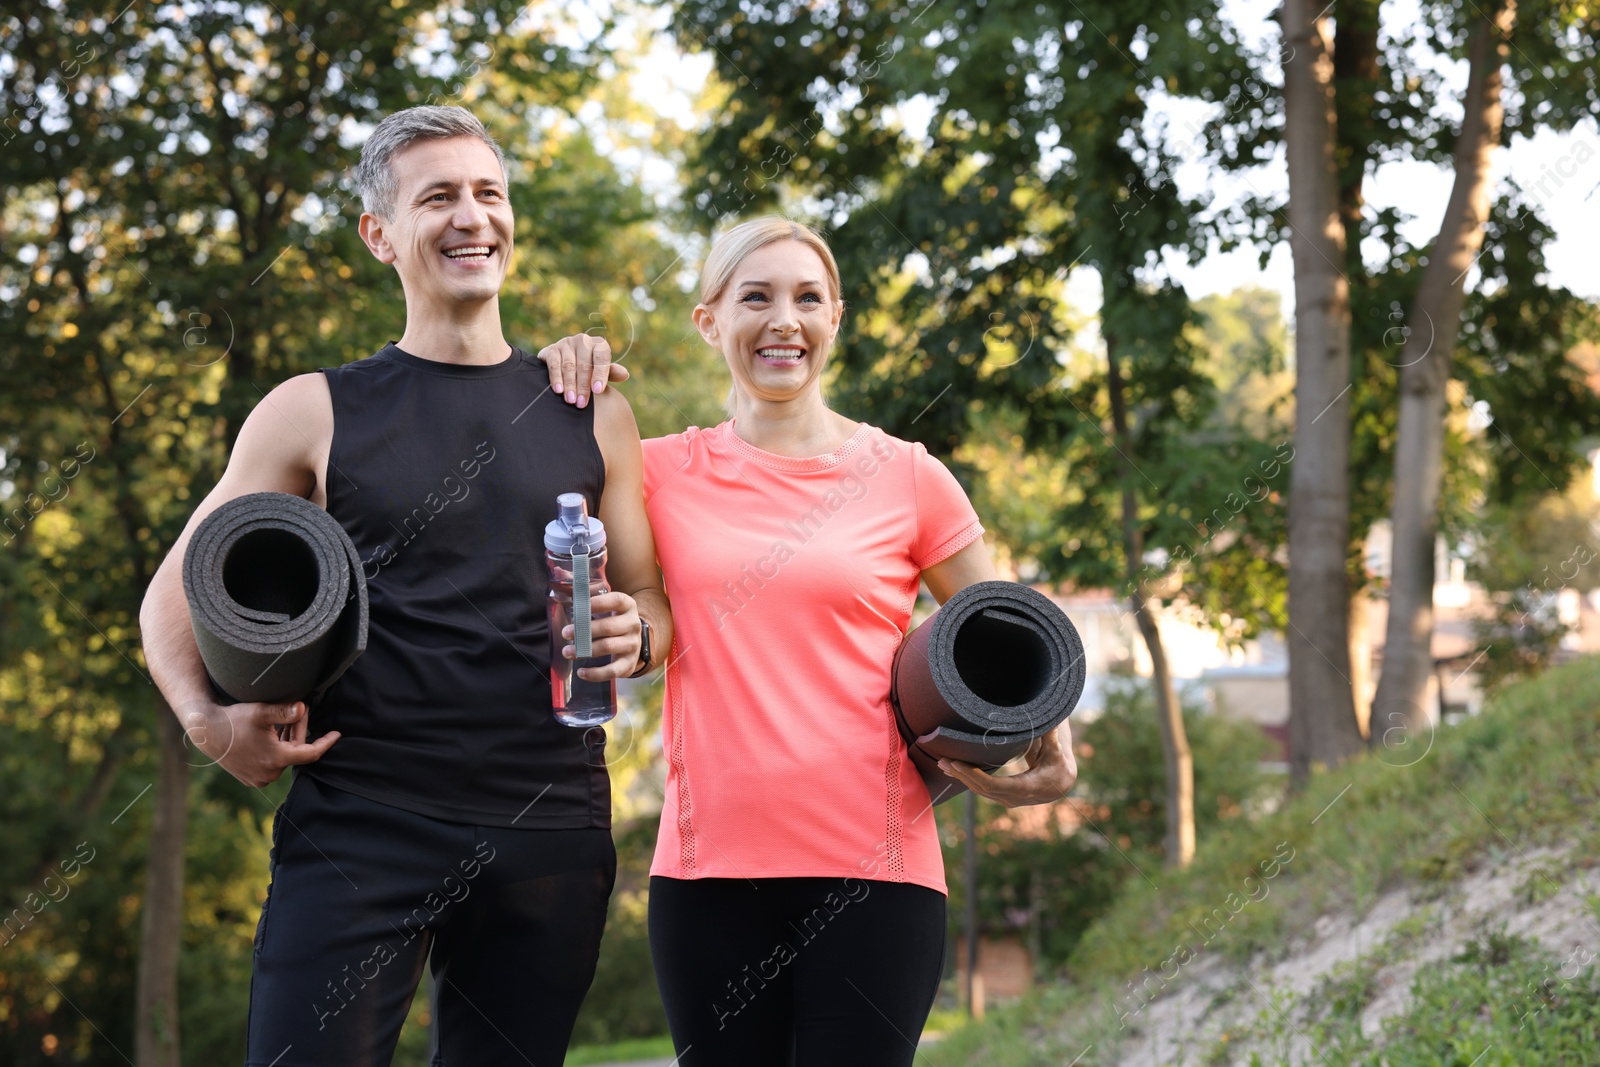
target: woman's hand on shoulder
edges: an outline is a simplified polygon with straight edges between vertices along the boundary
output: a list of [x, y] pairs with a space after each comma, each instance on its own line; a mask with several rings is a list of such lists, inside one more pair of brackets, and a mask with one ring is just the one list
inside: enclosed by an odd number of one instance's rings
[[1035, 739], [1025, 756], [1026, 770], [1004, 777], [990, 775], [974, 765], [954, 760], [940, 760], [938, 766], [948, 776], [959, 781], [976, 794], [1011, 807], [1054, 802], [1064, 797], [1077, 781], [1078, 769], [1071, 745], [1070, 724], [1064, 721], [1058, 729]]
[[587, 405], [591, 392], [604, 393], [607, 382], [622, 382], [630, 377], [629, 370], [613, 360], [610, 346], [604, 338], [583, 334], [569, 336], [540, 350], [537, 357], [544, 362], [549, 372], [552, 392], [580, 408]]

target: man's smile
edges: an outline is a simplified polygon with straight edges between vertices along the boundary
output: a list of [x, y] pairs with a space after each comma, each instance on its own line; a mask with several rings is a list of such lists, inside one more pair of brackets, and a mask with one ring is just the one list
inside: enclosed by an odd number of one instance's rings
[[457, 263], [486, 264], [492, 259], [496, 251], [495, 246], [487, 244], [473, 244], [456, 246], [442, 251], [445, 257]]

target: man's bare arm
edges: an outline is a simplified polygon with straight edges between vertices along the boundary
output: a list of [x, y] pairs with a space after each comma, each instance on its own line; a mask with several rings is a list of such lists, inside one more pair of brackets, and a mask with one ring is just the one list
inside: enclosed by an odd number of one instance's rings
[[[194, 528], [222, 503], [251, 492], [278, 491], [325, 502], [324, 473], [333, 424], [331, 398], [322, 374], [307, 374], [282, 383], [257, 406], [241, 428], [224, 475], [196, 509], [153, 578], [141, 607], [140, 622], [144, 653], [153, 678], [197, 748], [246, 784], [261, 786], [276, 780], [286, 766], [316, 761], [339, 736], [333, 733], [306, 744], [306, 710], [303, 704], [216, 704], [194, 636], [182, 581], [182, 562]], [[275, 725], [293, 724], [286, 737], [279, 737]]]
[[595, 434], [606, 463], [606, 480], [598, 513], [607, 530], [607, 577], [613, 592], [594, 599], [593, 610], [616, 612], [609, 618], [594, 620], [594, 655], [613, 655], [613, 662], [603, 667], [581, 669], [582, 678], [599, 681], [631, 675], [637, 666], [641, 639], [639, 618], [651, 623], [653, 663], [663, 663], [672, 640], [672, 621], [657, 562], [654, 543], [643, 500], [643, 462], [637, 426], [626, 399], [614, 390], [595, 395]]

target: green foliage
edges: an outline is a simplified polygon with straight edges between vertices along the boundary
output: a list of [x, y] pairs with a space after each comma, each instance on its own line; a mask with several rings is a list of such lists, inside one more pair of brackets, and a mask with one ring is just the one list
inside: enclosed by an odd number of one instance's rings
[[1288, 373], [1289, 335], [1279, 295], [1274, 291], [1251, 287], [1195, 300], [1204, 370], [1217, 389], [1218, 404], [1215, 416], [1218, 430], [1248, 428], [1252, 437], [1277, 442], [1289, 435], [1292, 412], [1292, 376]]
[[[186, 1059], [198, 1063], [233, 1063], [245, 1060], [245, 1033], [240, 1023], [240, 1004], [248, 994], [254, 934], [268, 884], [271, 814], [256, 814], [228, 789], [214, 790], [206, 787], [224, 784], [213, 770], [192, 790], [185, 889], [185, 925], [179, 993], [185, 1029], [181, 1033]], [[274, 795], [287, 792], [285, 783], [272, 787]]]
[[1473, 620], [1473, 633], [1482, 657], [1476, 668], [1479, 685], [1492, 692], [1513, 679], [1544, 671], [1554, 660], [1562, 640], [1573, 628], [1560, 620], [1558, 595], [1567, 588], [1584, 594], [1600, 586], [1600, 566], [1596, 566], [1596, 519], [1600, 511], [1587, 480], [1576, 480], [1564, 494], [1548, 493], [1531, 501], [1486, 506], [1476, 524], [1467, 575], [1490, 591], [1487, 608]]
[[[1168, 958], [1176, 945], [1193, 939], [1191, 902], [1219, 901], [1282, 842], [1294, 850], [1263, 900], [1242, 910], [1212, 946], [1237, 960], [1259, 952], [1276, 960], [1292, 939], [1308, 937], [1318, 917], [1347, 911], [1360, 915], [1385, 891], [1427, 875], [1453, 880], [1512, 843], [1522, 852], [1557, 843], [1572, 845], [1570, 864], [1592, 864], [1596, 846], [1589, 799], [1600, 789], [1600, 658], [1590, 657], [1505, 689], [1480, 715], [1402, 750], [1379, 750], [1315, 778], [1306, 792], [1252, 823], [1240, 819], [1217, 831], [1183, 873], [1146, 868], [1147, 880], [1129, 879], [1114, 905], [1083, 937], [1067, 963], [1071, 979], [951, 1036], [927, 1053], [933, 1064], [1038, 1065], [1067, 1062], [1093, 1042], [1080, 1067], [1115, 1063], [1122, 1039], [1113, 1010], [1128, 979]], [[1492, 1042], [1497, 1046], [1481, 1063], [1540, 1066], [1586, 1062], [1600, 1024], [1593, 966], [1585, 970], [1493, 935], [1455, 961], [1420, 969], [1411, 1006], [1385, 1026], [1381, 1038], [1364, 1038], [1349, 1013], [1326, 1014], [1323, 1002], [1285, 1002], [1261, 1011], [1256, 1038], [1293, 1037], [1297, 1026], [1341, 1063], [1468, 1064]], [[1415, 924], [1397, 928], [1387, 953], [1413, 952], [1431, 941]], [[1334, 979], [1347, 1009], [1360, 1003], [1364, 983], [1359, 966]], [[1288, 1058], [1287, 1053], [1259, 1061], [1298, 1067], [1321, 1060]]]
[[644, 1060], [670, 1060], [676, 1052], [669, 1036], [660, 1037], [635, 1039], [605, 1045], [576, 1047], [569, 1053], [564, 1062], [569, 1067], [585, 1067], [589, 1065], [606, 1065]]
[[1526, 507], [1538, 499], [1562, 493], [1585, 464], [1586, 450], [1600, 434], [1600, 398], [1590, 386], [1585, 371], [1567, 355], [1578, 343], [1600, 339], [1600, 315], [1594, 305], [1544, 281], [1546, 246], [1554, 236], [1527, 194], [1516, 188], [1497, 202], [1486, 227], [1483, 256], [1478, 261], [1483, 277], [1464, 314], [1459, 375], [1473, 398], [1484, 403], [1493, 421], [1482, 437], [1488, 457], [1487, 496], [1492, 503]]
[[[1308, 1038], [1336, 1062], [1382, 1062], [1393, 1067], [1488, 1064], [1498, 1067], [1543, 1067], [1586, 1062], [1600, 1033], [1600, 971], [1584, 966], [1578, 952], [1563, 959], [1520, 937], [1510, 936], [1501, 929], [1484, 929], [1465, 949], [1444, 963], [1421, 969], [1411, 988], [1411, 999], [1405, 1010], [1385, 1021], [1378, 1035], [1363, 1034], [1358, 1014], [1365, 1001], [1308, 1001], [1297, 1014]], [[1283, 1063], [1316, 1063], [1318, 1059], [1301, 1057]]]
[[[1464, 59], [1468, 26], [1484, 9], [1471, 4], [1427, 3], [1412, 23], [1380, 26], [1378, 2], [1342, 3], [1335, 16], [1334, 72], [1339, 196], [1348, 252], [1344, 268], [1351, 301], [1351, 580], [1358, 589], [1372, 580], [1361, 564], [1363, 542], [1373, 523], [1391, 512], [1400, 348], [1409, 343], [1410, 313], [1430, 248], [1409, 242], [1401, 231], [1414, 220], [1396, 208], [1376, 208], [1366, 202], [1365, 179], [1377, 165], [1407, 159], [1449, 167], [1459, 115], [1437, 104], [1460, 90], [1444, 83], [1441, 64]], [[1440, 515], [1444, 532], [1458, 540], [1476, 528], [1475, 511], [1484, 501], [1525, 501], [1565, 487], [1599, 428], [1597, 401], [1566, 358], [1571, 345], [1593, 333], [1593, 306], [1548, 283], [1542, 258], [1550, 227], [1538, 209], [1547, 192], [1514, 189], [1496, 203], [1485, 230], [1484, 254], [1470, 283], [1452, 372], [1468, 389], [1450, 395]], [[1590, 9], [1563, 0], [1517, 5], [1515, 26], [1504, 55], [1506, 113], [1502, 143], [1533, 137], [1540, 129], [1570, 130], [1596, 111], [1600, 84], [1592, 63], [1598, 29]], [[1251, 70], [1231, 88], [1209, 129], [1221, 167], [1246, 171], [1269, 159], [1281, 140], [1283, 118], [1273, 55], [1250, 56]], [[1253, 240], [1264, 264], [1274, 245], [1288, 237], [1287, 214], [1278, 198], [1250, 196], [1217, 220], [1224, 247]], [[1467, 428], [1465, 414], [1481, 403], [1494, 423], [1483, 433]]]
[[[12, 1014], [4, 1019], [7, 1062], [23, 1067], [40, 1067], [61, 1062], [108, 1063], [114, 1055], [88, 1020], [109, 1029], [109, 1040], [129, 1048], [134, 997], [131, 964], [137, 957], [137, 911], [125, 899], [126, 886], [136, 885], [142, 874], [142, 851], [124, 845], [122, 827], [103, 819], [80, 829], [82, 837], [53, 839], [46, 864], [19, 877], [23, 856], [7, 855], [8, 882], [0, 941], [0, 994]], [[75, 857], [84, 862], [76, 870], [65, 863]], [[80, 1007], [81, 1015], [63, 1002], [67, 997]]]
[[[1084, 752], [1081, 793], [1091, 803], [1107, 813], [1097, 824], [1102, 832], [1124, 848], [1158, 856], [1165, 833], [1164, 808], [1166, 792], [1156, 711], [1149, 685], [1144, 679], [1114, 679], [1107, 682], [1104, 713], [1080, 728], [1075, 742]], [[1179, 694], [1194, 764], [1196, 837], [1247, 813], [1253, 814], [1281, 784], [1263, 775], [1259, 766], [1271, 753], [1274, 744], [1255, 723], [1208, 712], [1190, 689]]]
[[[669, 272], [680, 252], [662, 240], [653, 205], [571, 117], [585, 103], [613, 107], [612, 88], [627, 86], [599, 45], [574, 48], [562, 19], [524, 19], [525, 4], [484, 0], [439, 13], [401, 4], [309, 2], [290, 9], [266, 4], [145, 8], [93, 3], [66, 9], [35, 5], [1, 15], [0, 160], [0, 332], [0, 519], [0, 776], [9, 784], [0, 811], [0, 899], [19, 907], [80, 840], [99, 850], [70, 892], [0, 951], [0, 1042], [23, 1063], [43, 1062], [53, 1040], [57, 1062], [121, 1062], [113, 1047], [129, 1051], [157, 716], [167, 715], [142, 665], [137, 612], [150, 576], [195, 505], [218, 479], [243, 416], [285, 377], [364, 356], [403, 330], [403, 295], [392, 271], [371, 257], [355, 231], [361, 208], [345, 178], [358, 153], [353, 134], [411, 103], [467, 103], [500, 138], [511, 160], [519, 253], [501, 305], [507, 337], [532, 350], [577, 330], [604, 331], [649, 382], [638, 418], [646, 432], [662, 433], [716, 411], [702, 377], [716, 361], [681, 340], [690, 300]], [[181, 979], [182, 1036], [188, 1063], [239, 1061], [252, 935], [267, 877], [261, 825], [272, 813], [273, 797], [244, 787], [192, 755], [191, 828]]]
[[[1181, 196], [1172, 177], [1179, 162], [1148, 111], [1157, 87], [1170, 95], [1221, 102], [1249, 70], [1229, 25], [1210, 0], [1163, 6], [1100, 3], [1062, 7], [1004, 0], [966, 5], [795, 5], [750, 13], [734, 0], [679, 0], [673, 25], [684, 48], [709, 51], [726, 94], [692, 161], [690, 195], [703, 218], [788, 206], [828, 221], [852, 312], [841, 331], [831, 392], [839, 408], [963, 463], [975, 461], [962, 447], [995, 445], [1010, 462], [1023, 449], [1069, 471], [1072, 487], [1010, 547], [1048, 579], [1119, 588], [1172, 575], [1209, 611], [1224, 598], [1247, 633], [1281, 620], [1281, 517], [1271, 505], [1242, 508], [1244, 482], [1271, 449], [1238, 425], [1218, 426], [1198, 317], [1160, 265], [1164, 257], [1197, 254], [1210, 238], [1202, 204]], [[1079, 264], [1099, 274], [1098, 345], [1080, 351], [1064, 282]], [[1200, 520], [1223, 509], [1248, 515], [1223, 537]], [[907, 128], [899, 108], [912, 101], [932, 111], [926, 130]], [[1121, 512], [1130, 499], [1141, 558], [1131, 563]], [[986, 427], [1006, 433], [995, 442], [979, 437]], [[1112, 439], [1125, 413], [1126, 440]]]
[[1600, 551], [1596, 526], [1600, 521], [1600, 504], [1581, 482], [1568, 493], [1560, 496], [1550, 495], [1530, 505], [1503, 505], [1485, 510], [1475, 532], [1474, 543], [1467, 570], [1468, 578], [1497, 593], [1519, 590], [1546, 597], [1568, 587], [1584, 593], [1600, 587]]
[[[1004, 817], [989, 813], [987, 821], [980, 826], [979, 921], [986, 936], [1017, 936], [1037, 952], [1035, 967], [1042, 972], [1055, 970], [1064, 962], [1091, 923], [1110, 906], [1123, 882], [1134, 872], [1115, 853], [1085, 830], [1065, 834], [1053, 817], [1042, 835], [1016, 833]], [[962, 861], [961, 838], [947, 839], [946, 857], [952, 918], [963, 914], [966, 884], [959, 877]]]
[[[93, 1], [66, 8], [34, 5], [0, 15], [0, 332], [0, 750], [0, 916], [39, 907], [0, 947], [0, 1041], [16, 1064], [117, 1062], [130, 1037], [158, 702], [139, 654], [137, 608], [155, 564], [221, 471], [242, 417], [284, 377], [366, 355], [401, 328], [398, 281], [360, 244], [348, 174], [362, 129], [408, 103], [464, 102], [484, 118], [512, 156], [518, 259], [501, 308], [509, 337], [531, 348], [576, 330], [603, 331], [640, 375], [627, 389], [646, 436], [720, 421], [721, 361], [685, 331], [693, 299], [678, 282], [697, 245], [663, 232], [661, 212], [604, 150], [590, 118], [598, 105], [609, 141], [683, 157], [686, 136], [630, 103], [624, 58], [578, 39], [558, 8], [479, 0], [438, 10], [372, 2], [134, 7]], [[1158, 92], [1222, 103], [1207, 145], [1239, 163], [1271, 150], [1282, 111], [1210, 0], [1175, 8], [1133, 4], [795, 5], [773, 9], [701, 0], [673, 4], [679, 39], [718, 56], [709, 127], [686, 173], [694, 222], [779, 204], [831, 221], [851, 304], [832, 393], [840, 406], [952, 458], [1002, 524], [1014, 554], [1047, 576], [1103, 585], [1127, 580], [1116, 510], [1131, 483], [1150, 577], [1241, 636], [1282, 622], [1282, 434], [1258, 412], [1260, 373], [1278, 368], [1283, 340], [1259, 294], [1189, 304], [1152, 263], [1282, 229], [1277, 217], [1213, 218], [1177, 194], [1170, 150], [1149, 128], [1147, 104]], [[1501, 428], [1479, 450], [1453, 439], [1451, 501], [1540, 493], [1506, 442], [1515, 440], [1562, 484], [1595, 416], [1564, 349], [1595, 331], [1586, 306], [1540, 284], [1544, 231], [1530, 207], [1498, 207], [1463, 343], [1463, 376]], [[263, 794], [198, 766], [191, 781], [182, 991], [185, 1056], [196, 1064], [238, 1061], [252, 930], [265, 884], [265, 824], [285, 782]], [[1085, 835], [1010, 839], [995, 828], [985, 920], [1001, 928], [1017, 908], [1034, 909], [1046, 955], [1094, 975], [1128, 962], [1142, 920], [1163, 921], [1124, 862]], [[1352, 242], [1358, 345], [1356, 531], [1383, 509], [1394, 368], [1382, 358], [1395, 310], [1408, 304], [1424, 251], [1406, 246], [1393, 211], [1366, 213], [1357, 229], [1385, 247], [1379, 270], [1365, 272]], [[1425, 24], [1391, 41], [1378, 77], [1340, 99], [1346, 175], [1376, 158], [1444, 158], [1450, 139], [1429, 108], [1439, 80], [1404, 56], [1411, 43], [1456, 49], [1460, 5], [1428, 5]], [[1591, 19], [1571, 3], [1520, 5], [1507, 133], [1573, 125], [1596, 105]], [[624, 878], [581, 1035], [596, 1040], [661, 1031], [642, 923], [641, 844], [623, 832]], [[1160, 827], [1153, 720], [1133, 704], [1109, 716], [1085, 763], [1085, 795], [1108, 794], [1108, 833], [1143, 865]], [[1257, 840], [1231, 812], [1247, 803], [1245, 738], [1211, 738], [1220, 718], [1189, 715], [1203, 841]], [[1542, 803], [1556, 822], [1591, 783], [1580, 765], [1544, 765], [1526, 781], [1495, 770], [1522, 739], [1480, 727], [1451, 756], [1518, 804]], [[1391, 830], [1452, 871], [1470, 860], [1483, 835], [1368, 782], [1339, 802], [1369, 818], [1394, 803]], [[1095, 268], [1106, 294], [1097, 329], [1125, 378], [1133, 472], [1109, 442], [1109, 365], [1063, 294], [1070, 264]], [[1341, 855], [1359, 892], [1404, 869], [1381, 843]], [[38, 907], [81, 842], [94, 852], [60, 899]], [[1264, 908], [1241, 920], [1239, 944], [1254, 944], [1280, 913]], [[908, 129], [900, 106], [931, 101], [928, 130]], [[420, 1001], [402, 1055], [425, 1056]], [[1136, 891], [1084, 935], [1121, 884]], [[1002, 479], [1023, 466], [1033, 479], [1023, 495]]]
[[1493, 693], [1511, 680], [1540, 673], [1551, 665], [1563, 639], [1573, 630], [1560, 620], [1553, 598], [1526, 588], [1491, 594], [1488, 613], [1473, 620], [1473, 635], [1482, 653], [1475, 669], [1479, 684], [1487, 693]]

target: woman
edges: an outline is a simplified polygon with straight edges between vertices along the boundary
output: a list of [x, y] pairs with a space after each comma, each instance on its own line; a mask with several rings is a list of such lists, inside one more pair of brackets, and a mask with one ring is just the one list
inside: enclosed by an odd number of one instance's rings
[[[977, 516], [953, 476], [923, 449], [829, 410], [819, 383], [843, 313], [837, 267], [825, 241], [809, 228], [777, 217], [736, 225], [715, 244], [704, 267], [694, 321], [703, 338], [722, 353], [733, 376], [730, 421], [644, 442], [646, 502], [677, 630], [668, 661], [663, 733], [670, 767], [650, 890], [650, 944], [680, 1064], [909, 1065], [939, 983], [946, 929], [944, 868], [928, 793], [907, 755], [889, 703], [890, 670], [921, 581], [940, 602], [969, 584], [996, 577]], [[1010, 805], [1057, 800], [1076, 778], [1070, 753], [1052, 733], [1036, 742], [1024, 773], [997, 779], [962, 763], [940, 765], [975, 791]], [[554, 390], [562, 392], [560, 351], [549, 349]], [[589, 380], [587, 366], [567, 366], [565, 381]]]

